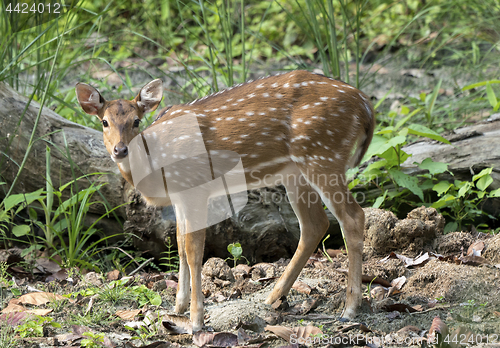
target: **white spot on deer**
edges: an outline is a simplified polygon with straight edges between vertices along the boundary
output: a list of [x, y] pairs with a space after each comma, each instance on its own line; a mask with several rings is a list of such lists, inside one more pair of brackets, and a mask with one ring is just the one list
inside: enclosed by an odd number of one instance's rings
[[274, 96], [279, 99], [283, 98], [283, 95], [279, 93], [278, 93]]
[[211, 111], [215, 112], [219, 110], [218, 108], [215, 108]]
[[227, 109], [227, 107], [228, 106], [225, 105], [221, 106], [221, 109]]
[[318, 119], [318, 116], [313, 116], [310, 118], [314, 119]]
[[267, 136], [270, 134], [267, 132], [262, 132], [261, 135]]
[[233, 119], [233, 117], [227, 117], [226, 120], [229, 121]]
[[271, 118], [270, 121], [275, 122], [279, 121], [278, 120], [277, 118]]
[[329, 135], [330, 136], [334, 134], [332, 131], [328, 130], [326, 131], [327, 135]]
[[288, 88], [289, 87], [289, 83], [288, 82], [283, 85], [284, 88]]
[[330, 98], [325, 96], [324, 97], [320, 97], [320, 100], [325, 101], [326, 101]]
[[296, 124], [292, 124], [292, 128], [296, 129], [298, 125]]
[[355, 88], [349, 85], [346, 85], [346, 87], [351, 89], [355, 89]]
[[255, 94], [253, 93], [249, 94], [247, 96], [249, 99], [255, 97]]
[[308, 82], [305, 82], [305, 81], [301, 83], [303, 87], [304, 86], [308, 86]]
[[250, 111], [246, 112], [246, 115], [249, 116], [253, 116], [254, 114], [254, 112], [253, 111]]
[[297, 88], [301, 86], [301, 84], [300, 83], [296, 83], [292, 85], [294, 86], [293, 87]]
[[168, 124], [172, 124], [174, 122], [171, 120], [166, 123]]
[[259, 115], [263, 116], [267, 114], [264, 112], [259, 112]]
[[226, 141], [230, 139], [230, 137], [225, 137], [220, 140]]
[[311, 124], [311, 121], [307, 120], [309, 121], [305, 121], [304, 124], [309, 125]]
[[277, 84], [276, 82], [272, 84], [271, 87], [275, 88], [278, 87], [278, 82]]
[[326, 118], [325, 117], [321, 117], [320, 118], [322, 121], [326, 121]]
[[263, 88], [264, 86], [263, 82], [262, 84], [257, 85], [256, 88]]
[[269, 93], [266, 92], [261, 95], [266, 98], [269, 97]]
[[249, 126], [254, 127], [256, 126], [256, 123], [250, 123]]
[[298, 163], [303, 163], [305, 162], [305, 158], [302, 156], [296, 157], [298, 156], [291, 155], [290, 158], [293, 162]]
[[238, 99], [237, 102], [241, 102], [245, 100], [244, 98], [240, 98], [242, 99]]
[[234, 99], [232, 98], [230, 98], [225, 101], [227, 102], [229, 102]]
[[270, 112], [271, 111], [275, 111], [277, 109], [274, 107], [269, 107]]
[[323, 144], [319, 141], [317, 141], [317, 144], [321, 146]]
[[262, 142], [257, 142], [256, 145], [258, 146], [262, 146], [265, 144]]
[[341, 89], [338, 89], [338, 92], [343, 93], [345, 93], [345, 91]]
[[313, 106], [318, 106], [323, 104], [321, 102], [317, 102], [313, 104], [315, 105]]
[[222, 119], [223, 118], [220, 117], [216, 118], [216, 121], [221, 121]]
[[242, 138], [245, 138], [249, 136], [248, 134], [244, 134], [239, 136]]
[[324, 149], [329, 150], [331, 149], [327, 146], [324, 146]]
[[260, 156], [257, 154], [252, 154], [251, 153], [250, 158], [257, 158]]
[[238, 120], [241, 122], [248, 120], [245, 118], [239, 118]]
[[308, 109], [310, 107], [307, 103], [306, 105], [302, 106], [302, 109]]
[[239, 140], [238, 140], [233, 143], [235, 144], [240, 144], [243, 142]]
[[338, 153], [336, 153], [335, 156], [335, 158], [340, 159], [338, 160], [342, 159], [342, 156]]
[[163, 120], [162, 125], [166, 125], [167, 123], [168, 122], [164, 121]]
[[297, 119], [297, 122], [303, 122], [303, 120], [304, 119], [301, 118]]

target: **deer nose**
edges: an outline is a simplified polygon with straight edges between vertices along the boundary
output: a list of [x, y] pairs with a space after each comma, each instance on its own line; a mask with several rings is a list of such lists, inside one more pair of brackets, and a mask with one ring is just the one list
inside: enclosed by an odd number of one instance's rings
[[128, 154], [128, 147], [122, 142], [120, 142], [114, 147], [113, 152], [114, 156], [119, 159], [125, 158]]

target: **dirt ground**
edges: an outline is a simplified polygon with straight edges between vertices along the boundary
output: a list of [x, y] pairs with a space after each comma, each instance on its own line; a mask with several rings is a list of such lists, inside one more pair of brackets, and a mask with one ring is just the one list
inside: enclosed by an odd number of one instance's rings
[[[81, 345], [84, 331], [104, 334], [103, 347], [236, 347], [297, 347], [301, 343], [317, 347], [417, 347], [428, 346], [427, 339], [440, 333], [445, 342], [441, 347], [477, 346], [482, 347], [500, 347], [500, 234], [494, 236], [482, 233], [458, 232], [442, 235], [444, 219], [435, 210], [421, 207], [410, 212], [405, 220], [398, 220], [391, 212], [366, 208], [365, 241], [363, 271], [363, 304], [355, 321], [343, 322], [338, 320], [344, 304], [348, 262], [346, 254], [339, 250], [328, 250], [312, 255], [289, 294], [270, 306], [263, 303], [289, 261], [282, 259], [274, 263], [262, 263], [250, 266], [243, 262], [234, 267], [234, 262], [215, 258], [208, 259], [203, 268], [203, 290], [205, 297], [205, 331], [192, 336], [187, 316], [171, 315], [175, 299], [176, 274], [142, 274], [134, 277], [134, 285], [143, 284], [162, 296], [162, 305], [140, 307], [135, 303], [123, 301], [108, 305], [98, 306], [103, 297], [101, 292], [80, 297], [63, 308], [48, 304], [39, 308], [52, 308], [51, 318], [61, 324], [61, 328], [45, 330], [43, 338], [25, 338], [20, 341], [21, 347], [68, 347]], [[94, 273], [87, 273], [78, 284], [68, 284], [67, 279], [25, 285], [61, 294], [99, 287], [106, 287], [110, 280], [104, 280]], [[106, 319], [74, 325], [75, 312], [83, 313], [103, 311]], [[142, 327], [145, 334], [139, 341], [137, 331], [126, 330], [125, 325]], [[134, 313], [128, 317], [118, 315], [117, 309]], [[6, 296], [2, 309], [13, 296]], [[156, 332], [153, 328], [154, 323], [161, 327]]]

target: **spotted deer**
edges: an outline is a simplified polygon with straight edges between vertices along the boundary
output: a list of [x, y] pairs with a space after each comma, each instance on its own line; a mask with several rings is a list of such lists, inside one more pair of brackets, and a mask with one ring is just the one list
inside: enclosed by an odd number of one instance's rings
[[[359, 164], [371, 141], [375, 123], [374, 110], [367, 96], [350, 85], [321, 75], [303, 71], [292, 72], [268, 77], [238, 85], [186, 104], [172, 106], [162, 109], [155, 121], [148, 129], [157, 130], [167, 129], [176, 118], [186, 114], [195, 115], [206, 151], [232, 150], [240, 156], [248, 189], [281, 184], [285, 186], [291, 205], [299, 221], [301, 233], [297, 251], [265, 301], [270, 304], [287, 294], [304, 266], [324, 235], [329, 225], [321, 200], [338, 220], [344, 232], [348, 250], [349, 267], [345, 306], [341, 319], [353, 319], [361, 300], [362, 256], [364, 221], [364, 213], [349, 191], [345, 179], [345, 169]], [[162, 82], [158, 79], [145, 85], [134, 99], [106, 101], [96, 89], [86, 84], [78, 83], [76, 89], [78, 101], [87, 114], [96, 115], [102, 123], [105, 146], [125, 179], [134, 186], [129, 157], [129, 144], [139, 133], [139, 125], [145, 113], [155, 111], [162, 98]], [[205, 228], [189, 233], [180, 233], [191, 223], [182, 219], [187, 206], [174, 206], [177, 217], [177, 237], [180, 261], [180, 268], [175, 310], [178, 314], [185, 312], [189, 303], [189, 290], [191, 285], [191, 299], [190, 314], [193, 332], [203, 329], [203, 297], [201, 285], [201, 272], [205, 238]], [[146, 201], [153, 206], [167, 206], [173, 203], [168, 197], [158, 199], [142, 193]]]

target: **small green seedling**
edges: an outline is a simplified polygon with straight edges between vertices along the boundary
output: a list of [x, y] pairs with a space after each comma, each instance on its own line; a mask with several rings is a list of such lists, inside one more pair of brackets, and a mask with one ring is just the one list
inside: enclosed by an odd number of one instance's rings
[[226, 259], [227, 260], [233, 260], [235, 268], [237, 264], [242, 258], [246, 260], [247, 264], [249, 263], [248, 259], [242, 255], [242, 249], [241, 244], [237, 242], [238, 243], [232, 243], [227, 246], [227, 248], [228, 252], [233, 256]]

